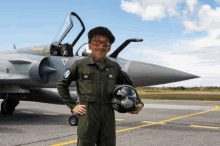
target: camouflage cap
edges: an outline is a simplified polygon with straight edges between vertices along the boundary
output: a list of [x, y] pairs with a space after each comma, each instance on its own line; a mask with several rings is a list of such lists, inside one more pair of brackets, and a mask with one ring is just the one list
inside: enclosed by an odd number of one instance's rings
[[88, 32], [88, 37], [89, 41], [88, 42], [90, 43], [93, 37], [93, 36], [97, 35], [101, 35], [105, 36], [109, 39], [109, 43], [112, 44], [114, 43], [115, 39], [114, 35], [113, 35], [109, 29], [105, 27], [99, 26], [100, 27], [96, 27], [92, 29]]

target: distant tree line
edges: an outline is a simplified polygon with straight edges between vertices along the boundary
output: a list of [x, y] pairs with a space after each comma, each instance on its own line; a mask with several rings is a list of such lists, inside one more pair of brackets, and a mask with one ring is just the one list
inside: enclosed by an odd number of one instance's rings
[[178, 91], [182, 90], [180, 91], [220, 91], [220, 87], [215, 86], [201, 87], [203, 86], [197, 87], [185, 87], [181, 86], [175, 87], [152, 87], [144, 86], [142, 87], [138, 87], [135, 89], [140, 90], [152, 90], [150, 91], [154, 90], [152, 91], [159, 90], [167, 90]]

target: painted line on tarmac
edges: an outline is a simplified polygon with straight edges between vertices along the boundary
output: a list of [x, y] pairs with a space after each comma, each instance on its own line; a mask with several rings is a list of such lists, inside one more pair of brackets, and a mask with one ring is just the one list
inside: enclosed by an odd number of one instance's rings
[[33, 113], [35, 112], [26, 111], [22, 111], [20, 112], [27, 113]]
[[160, 124], [167, 124], [162, 122], [157, 122], [147, 121], [143, 121], [140, 123], [147, 123]]
[[217, 105], [213, 105], [216, 107], [210, 110], [205, 111], [197, 113], [187, 115], [183, 116], [170, 119], [161, 121], [159, 122], [167, 122], [179, 119], [192, 116], [205, 113], [212, 111], [218, 110], [219, 108], [219, 106]]
[[115, 121], [123, 121], [125, 119], [115, 119]]
[[72, 140], [74, 141], [70, 141], [58, 144], [50, 145], [51, 146], [62, 146], [74, 143], [77, 143], [77, 140]]
[[201, 128], [215, 129], [220, 129], [220, 127], [209, 126], [195, 125], [190, 125], [190, 127]]
[[123, 119], [116, 119], [115, 118], [116, 124], [120, 124], [125, 120]]
[[42, 114], [49, 115], [58, 115], [60, 114], [48, 113], [44, 113]]
[[[174, 109], [189, 110], [205, 110], [203, 111], [209, 110], [213, 108], [213, 106], [206, 106], [190, 105], [181, 105], [165, 104], [144, 104], [144, 107], [142, 108], [149, 108], [164, 109]], [[218, 111], [220, 111], [219, 109]]]
[[[60, 114], [48, 113], [43, 113], [41, 114], [50, 115], [58, 115]], [[25, 111], [20, 111], [23, 113], [33, 113], [35, 112]]]
[[[188, 127], [202, 128], [215, 129], [220, 129], [220, 127], [210, 126], [196, 125], [191, 125]], [[159, 122], [145, 121], [140, 122], [142, 123], [146, 123], [159, 124], [167, 124], [165, 123]]]
[[[183, 118], [197, 115], [209, 112], [214, 111], [219, 109], [219, 106], [217, 105], [212, 105], [216, 107], [210, 110], [205, 111], [191, 114], [183, 116], [178, 117], [165, 120], [161, 121], [155, 123], [155, 122], [147, 124], [134, 127], [129, 128], [116, 131], [116, 133], [118, 133], [122, 132], [136, 129], [149, 126], [158, 124], [159, 123], [165, 123], [171, 121], [177, 120]], [[76, 140], [72, 140], [74, 141], [70, 141], [62, 143], [51, 145], [49, 146], [63, 146], [69, 144], [75, 143], [78, 141]]]

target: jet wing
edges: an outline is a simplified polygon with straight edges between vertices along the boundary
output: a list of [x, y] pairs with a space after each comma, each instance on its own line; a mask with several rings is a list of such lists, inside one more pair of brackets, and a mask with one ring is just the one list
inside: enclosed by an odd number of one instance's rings
[[[28, 76], [20, 74], [11, 74], [0, 72], [0, 83], [3, 84], [1, 83], [5, 84], [3, 83], [10, 83], [8, 84], [13, 83], [14, 83], [14, 81], [19, 80], [21, 80], [29, 78]], [[13, 82], [10, 81], [12, 81], [13, 79]], [[5, 82], [2, 82], [3, 81]]]

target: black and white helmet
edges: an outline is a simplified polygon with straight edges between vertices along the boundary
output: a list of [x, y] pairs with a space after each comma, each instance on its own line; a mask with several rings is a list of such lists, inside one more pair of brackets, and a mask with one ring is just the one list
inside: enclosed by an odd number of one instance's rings
[[137, 93], [134, 87], [133, 87], [129, 85], [116, 85], [116, 86], [113, 91], [112, 96], [111, 102], [112, 108], [120, 113], [124, 113], [134, 111], [137, 109], [135, 106], [137, 103], [138, 102], [137, 97]]

